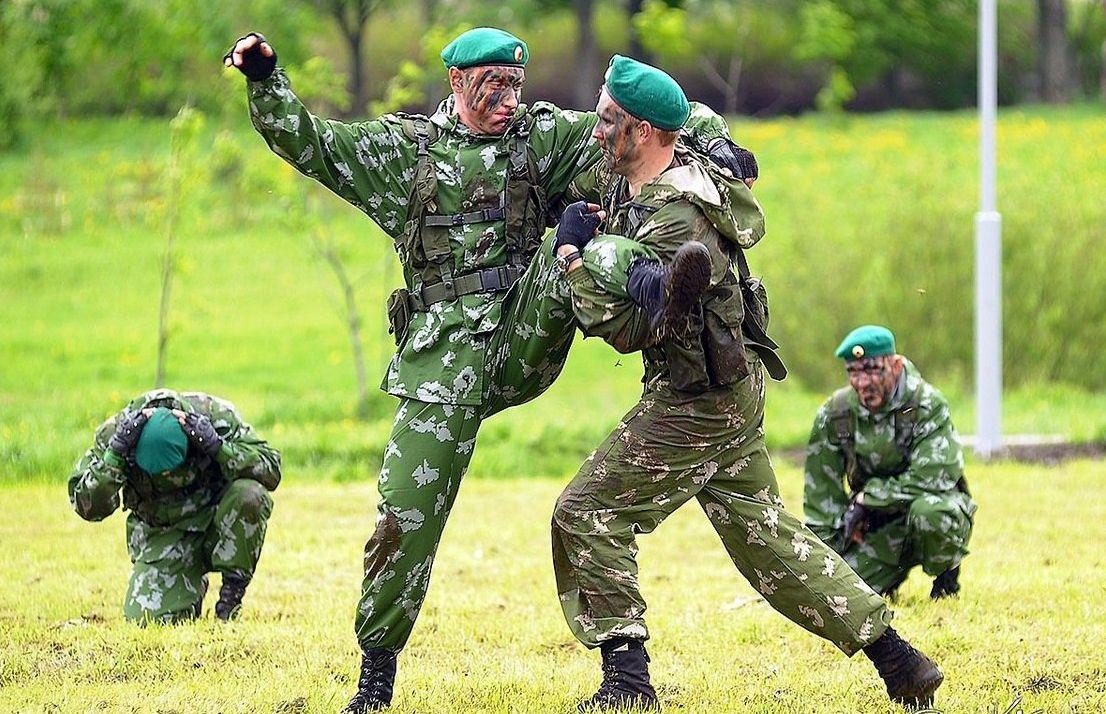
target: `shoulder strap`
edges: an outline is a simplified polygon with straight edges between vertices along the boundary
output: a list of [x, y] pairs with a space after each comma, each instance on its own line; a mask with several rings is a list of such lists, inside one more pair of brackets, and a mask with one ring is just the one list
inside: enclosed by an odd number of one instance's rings
[[844, 458], [845, 475], [853, 492], [859, 491], [863, 484], [863, 478], [859, 468], [855, 445], [856, 419], [848, 403], [848, 393], [847, 388], [836, 391], [832, 398], [827, 419], [829, 423], [831, 441], [842, 451]]
[[900, 410], [894, 411], [893, 418], [896, 448], [907, 458], [913, 446], [913, 428], [916, 422], [920, 405], [918, 395], [914, 392]]
[[503, 200], [508, 264], [524, 270], [538, 241], [546, 223], [546, 207], [538, 169], [528, 143], [535, 117], [527, 112], [519, 119], [510, 148], [506, 185]]

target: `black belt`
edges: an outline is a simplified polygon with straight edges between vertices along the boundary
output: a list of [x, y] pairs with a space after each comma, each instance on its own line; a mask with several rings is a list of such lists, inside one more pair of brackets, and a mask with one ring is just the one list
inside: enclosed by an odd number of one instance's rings
[[482, 269], [456, 276], [448, 280], [425, 285], [409, 294], [408, 303], [410, 310], [414, 312], [426, 312], [430, 305], [470, 294], [503, 292], [518, 282], [524, 271], [514, 264], [495, 267]]
[[431, 214], [423, 216], [423, 226], [432, 227], [447, 227], [478, 223], [482, 223], [503, 220], [506, 214], [505, 207], [501, 206], [464, 213], [439, 215]]

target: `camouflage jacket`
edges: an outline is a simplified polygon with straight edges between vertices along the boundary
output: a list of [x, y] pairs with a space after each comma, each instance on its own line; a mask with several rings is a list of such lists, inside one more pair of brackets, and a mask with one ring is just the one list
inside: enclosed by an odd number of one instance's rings
[[[415, 246], [408, 245], [409, 208], [418, 161], [418, 144], [404, 128], [405, 115], [388, 114], [369, 121], [346, 123], [316, 117], [297, 99], [283, 70], [277, 69], [269, 79], [247, 83], [251, 120], [272, 150], [303, 174], [318, 181], [369, 216], [393, 239], [408, 290], [417, 291], [423, 283], [419, 271], [412, 265]], [[580, 199], [599, 200], [598, 187], [605, 185], [607, 172], [591, 134], [597, 119], [594, 113], [564, 110], [545, 102], [519, 106], [515, 121], [502, 137], [475, 134], [458, 121], [450, 98], [427, 120], [436, 127], [437, 139], [428, 147], [438, 185], [433, 213], [446, 215], [475, 212], [505, 204], [509, 163], [519, 132], [528, 132], [526, 145], [547, 210], [540, 220], [551, 226], [567, 203]], [[506, 291], [470, 294], [430, 305], [428, 310], [413, 313], [401, 344], [385, 375], [382, 388], [392, 394], [424, 401], [476, 406], [485, 392], [485, 356], [490, 334], [499, 326]], [[507, 264], [506, 220], [498, 219], [446, 227], [453, 275]], [[728, 134], [724, 119], [696, 104], [692, 124], [699, 142]]]
[[[119, 508], [122, 491], [122, 505], [150, 527], [174, 527], [179, 530], [204, 530], [210, 522], [216, 500], [229, 481], [241, 478], [255, 479], [269, 490], [275, 490], [281, 478], [279, 452], [258, 436], [250, 425], [243, 421], [232, 404], [219, 398], [198, 392], [182, 393], [161, 389], [142, 394], [97, 428], [93, 445], [77, 463], [68, 481], [68, 489], [71, 505], [82, 518], [92, 521], [102, 520]], [[214, 460], [196, 455], [190, 450], [183, 465], [165, 475], [150, 476], [131, 462], [118, 467], [105, 458], [117, 423], [124, 415], [146, 408], [159, 406], [202, 414], [208, 417], [225, 442]]]
[[[676, 164], [642, 187], [636, 198], [628, 199], [628, 182], [622, 177], [614, 178], [608, 188], [604, 203], [608, 213], [607, 233], [627, 237], [651, 249], [664, 264], [671, 262], [677, 249], [686, 241], [697, 240], [707, 247], [712, 257], [711, 283], [702, 301], [702, 312], [694, 317], [686, 340], [667, 339], [643, 348], [644, 384], [652, 386], [663, 380], [678, 389], [697, 392], [719, 385], [710, 369], [718, 365], [711, 352], [735, 342], [741, 364], [733, 366], [720, 383], [730, 383], [744, 376], [747, 370], [741, 348], [743, 305], [734, 265], [737, 250], [750, 247], [764, 235], [764, 213], [749, 189], [741, 181], [722, 180], [719, 172], [689, 151], [677, 147]], [[616, 350], [625, 351], [627, 346], [615, 344]]]
[[[845, 387], [823, 404], [815, 420], [808, 445], [805, 467], [804, 508], [807, 523], [820, 537], [828, 538], [840, 529], [844, 514], [853, 496], [846, 472], [846, 459], [833, 425], [837, 403], [846, 405], [845, 413], [855, 420], [854, 441], [864, 507], [889, 514], [905, 511], [912, 501], [927, 494], [939, 494], [966, 490], [963, 474], [963, 457], [960, 439], [951, 419], [946, 399], [937, 389], [922, 379], [916, 367], [907, 360], [903, 374], [886, 407], [873, 414], [861, 406], [853, 388]], [[906, 438], [896, 436], [896, 413], [914, 410]]]

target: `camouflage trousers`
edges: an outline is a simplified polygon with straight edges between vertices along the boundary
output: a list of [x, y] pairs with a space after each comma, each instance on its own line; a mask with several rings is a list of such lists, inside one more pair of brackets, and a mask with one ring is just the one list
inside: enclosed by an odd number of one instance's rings
[[527, 402], [545, 391], [561, 371], [575, 333], [565, 277], [553, 260], [551, 234], [541, 247], [524, 276], [505, 299], [502, 322], [490, 338], [487, 364], [478, 366], [488, 375], [480, 407], [432, 403], [401, 397], [383, 460], [378, 485], [380, 497], [375, 531], [365, 545], [363, 590], [355, 615], [355, 632], [362, 648], [381, 647], [398, 652], [405, 646], [427, 593], [436, 550], [460, 484], [472, 456], [480, 424], [486, 418], [509, 407]]
[[[692, 498], [697, 499], [735, 566], [775, 609], [806, 629], [826, 639], [850, 655], [882, 634], [892, 617], [886, 605], [838, 555], [784, 509], [765, 443], [763, 428], [764, 376], [759, 362], [753, 363], [748, 377], [735, 384], [697, 394], [678, 392], [662, 381], [648, 385], [643, 397], [592, 455], [558, 499], [552, 520], [553, 559], [559, 598], [570, 629], [589, 648], [615, 637], [646, 639], [645, 602], [638, 589], [636, 535], [653, 531], [666, 517]], [[615, 330], [621, 339], [641, 331], [641, 312], [624, 298], [625, 270], [642, 249], [627, 245], [623, 238], [612, 249], [592, 241], [583, 257], [590, 280], [581, 279], [579, 269], [570, 275], [575, 313], [587, 333], [606, 336]]]
[[124, 614], [127, 619], [143, 622], [150, 621], [167, 623], [193, 618], [195, 604], [201, 596], [203, 578], [210, 572], [232, 574], [247, 580], [253, 577], [260, 555], [273, 503], [268, 491], [257, 481], [241, 479], [231, 482], [212, 511], [210, 521], [205, 530], [178, 530], [171, 527], [159, 528], [148, 525], [132, 513], [127, 520], [128, 548], [133, 568], [124, 602]]
[[968, 553], [967, 546], [972, 532], [975, 504], [967, 494], [958, 492], [943, 494], [928, 494], [913, 501], [907, 511], [899, 517], [866, 534], [861, 545], [851, 542], [844, 549], [839, 537], [830, 543], [872, 588], [878, 592], [887, 592], [902, 582], [913, 567], [921, 565], [925, 573], [934, 577], [959, 564]]

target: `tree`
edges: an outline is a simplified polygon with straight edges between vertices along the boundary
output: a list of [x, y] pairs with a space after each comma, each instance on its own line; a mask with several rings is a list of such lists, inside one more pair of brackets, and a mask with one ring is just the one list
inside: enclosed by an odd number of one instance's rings
[[596, 45], [594, 29], [594, 0], [572, 0], [572, 6], [577, 22], [577, 61], [574, 70], [574, 98], [576, 106], [583, 107], [589, 106], [594, 102], [595, 86], [595, 78], [598, 74], [597, 69]]
[[1072, 58], [1067, 29], [1067, 13], [1066, 0], [1037, 0], [1038, 12], [1038, 80], [1041, 100], [1050, 103], [1062, 103], [1070, 100], [1073, 90]]
[[334, 20], [347, 47], [349, 55], [350, 69], [348, 80], [349, 94], [352, 100], [351, 114], [363, 112], [368, 101], [367, 90], [364, 74], [364, 41], [366, 25], [372, 14], [383, 6], [387, 0], [313, 0], [316, 7], [327, 14]]

